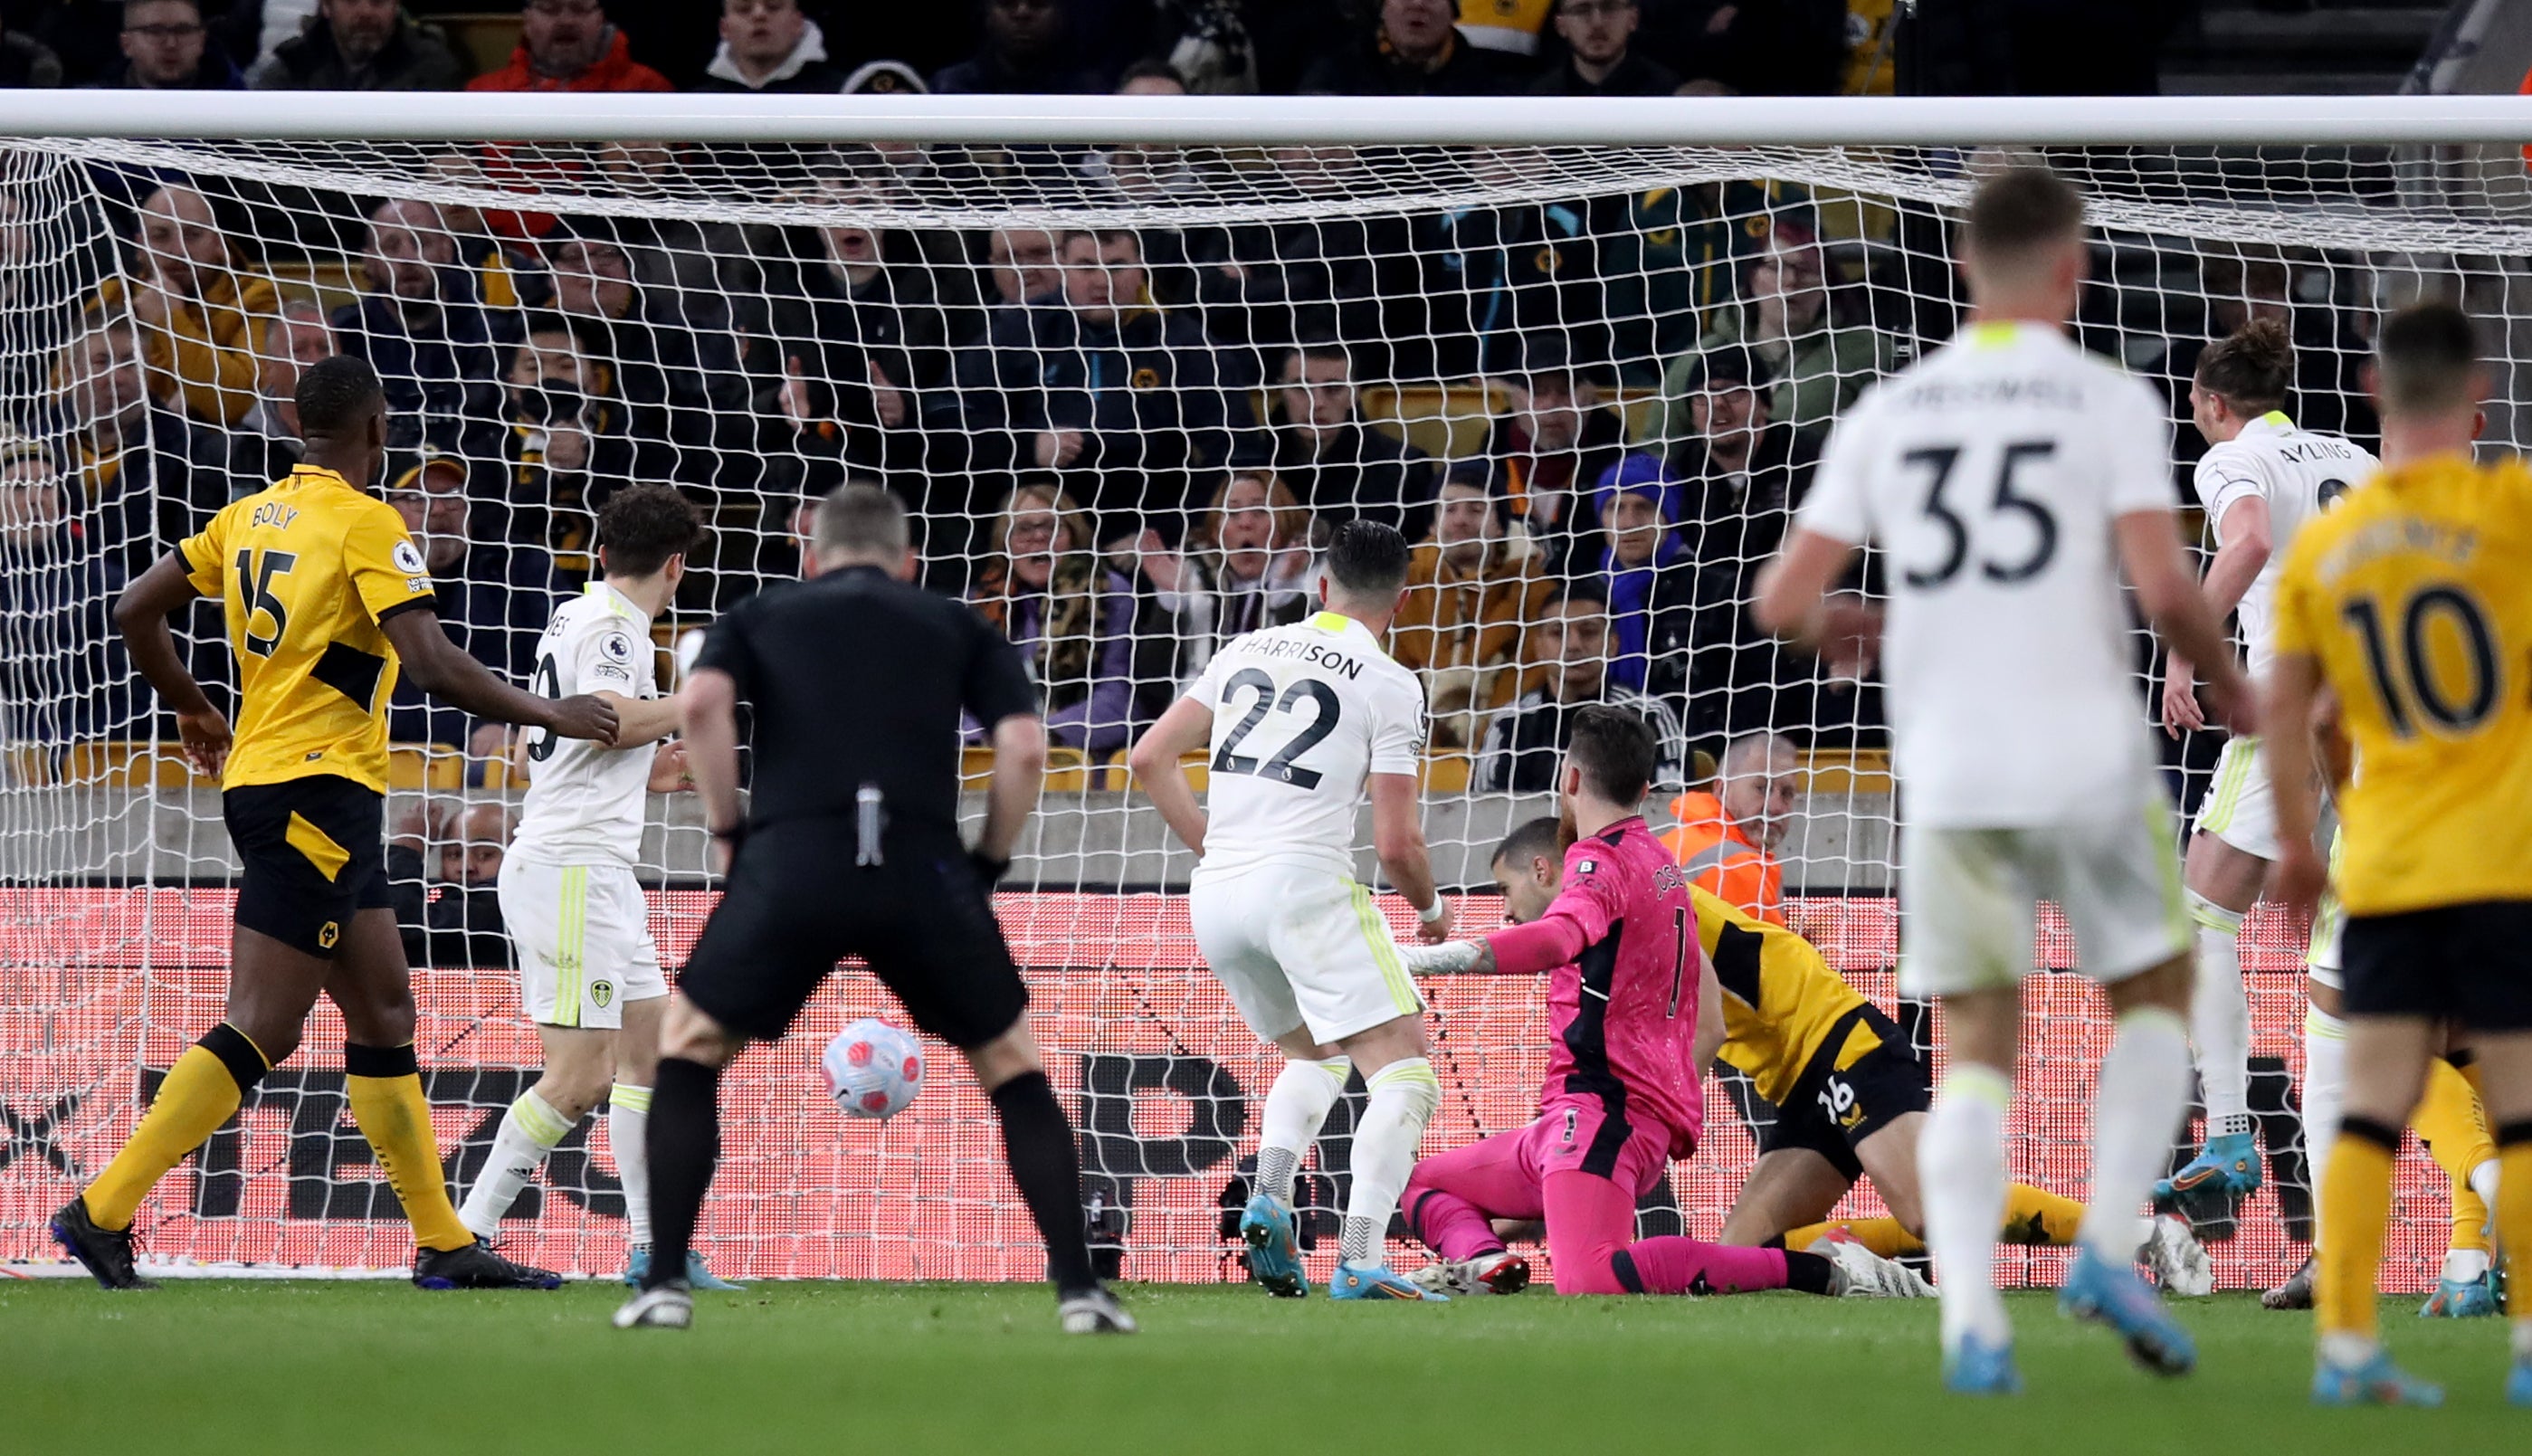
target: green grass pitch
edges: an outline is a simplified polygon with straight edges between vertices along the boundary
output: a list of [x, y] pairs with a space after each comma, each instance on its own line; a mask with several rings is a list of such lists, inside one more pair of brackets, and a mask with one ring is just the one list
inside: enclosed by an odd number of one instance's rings
[[777, 1284], [700, 1298], [693, 1331], [620, 1333], [605, 1324], [620, 1289], [580, 1283], [553, 1294], [426, 1294], [397, 1283], [176, 1282], [156, 1293], [109, 1296], [81, 1281], [0, 1282], [0, 1450], [30, 1453], [558, 1452], [1700, 1452], [1755, 1456], [2100, 1452], [2139, 1456], [2205, 1444], [2255, 1453], [2532, 1450], [2532, 1413], [2503, 1405], [2504, 1332], [2498, 1320], [2430, 1323], [2413, 1317], [2414, 1300], [2386, 1301], [2385, 1324], [2404, 1361], [2450, 1387], [2445, 1411], [2316, 1411], [2305, 1403], [2310, 1317], [2266, 1312], [2247, 1295], [2192, 1303], [2184, 1316], [2203, 1345], [2199, 1374], [2165, 1383], [2132, 1369], [2105, 1331], [2061, 1320], [2044, 1295], [2013, 1300], [2028, 1394], [2011, 1401], [1963, 1401], [1938, 1392], [1932, 1303], [1835, 1302], [1785, 1295], [1701, 1300], [1558, 1299], [1545, 1292], [1422, 1307], [1274, 1302], [1247, 1288], [1129, 1287], [1144, 1332], [1131, 1340], [1063, 1338], [1042, 1287]]

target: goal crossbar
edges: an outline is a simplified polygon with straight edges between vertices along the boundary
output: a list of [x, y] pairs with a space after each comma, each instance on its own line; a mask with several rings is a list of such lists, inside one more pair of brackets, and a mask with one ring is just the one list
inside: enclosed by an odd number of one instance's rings
[[88, 91], [0, 91], [0, 137], [408, 141], [633, 142], [669, 138], [694, 143], [1150, 144], [1180, 146], [1971, 146], [1984, 144], [2169, 146], [2532, 144], [2532, 96], [1840, 97], [1503, 98], [734, 95]]

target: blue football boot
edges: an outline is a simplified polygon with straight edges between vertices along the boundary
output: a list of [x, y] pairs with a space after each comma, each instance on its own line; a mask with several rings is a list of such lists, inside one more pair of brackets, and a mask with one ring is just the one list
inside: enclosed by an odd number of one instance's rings
[[1378, 1300], [1423, 1302], [1448, 1302], [1449, 1297], [1437, 1291], [1428, 1290], [1381, 1265], [1366, 1266], [1341, 1262], [1330, 1283], [1328, 1296], [1333, 1300]]
[[2324, 1359], [2317, 1363], [2310, 1396], [2314, 1404], [2325, 1406], [2384, 1405], [2433, 1407], [2443, 1405], [2444, 1389], [2409, 1375], [2392, 1363], [2387, 1352], [2378, 1350], [2362, 1365], [2340, 1366]]
[[2059, 1301], [2061, 1311], [2076, 1317], [2103, 1322], [2121, 1334], [2134, 1358], [2149, 1370], [2165, 1375], [2187, 1374], [2194, 1367], [2196, 1355], [2193, 1339], [2169, 1313], [2158, 1293], [2139, 1276], [2132, 1263], [2105, 1261], [2087, 1247], [2081, 1249], [2068, 1270]]
[[1295, 1215], [1274, 1196], [1262, 1194], [1253, 1196], [1243, 1208], [1238, 1230], [1247, 1247], [1246, 1262], [1253, 1280], [1272, 1295], [1281, 1298], [1303, 1298], [1310, 1292], [1295, 1234]]
[[2010, 1343], [1988, 1347], [1975, 1336], [1964, 1336], [1958, 1345], [1944, 1354], [1943, 1383], [1946, 1390], [1956, 1394], [1980, 1396], [2020, 1394], [2023, 1387]]

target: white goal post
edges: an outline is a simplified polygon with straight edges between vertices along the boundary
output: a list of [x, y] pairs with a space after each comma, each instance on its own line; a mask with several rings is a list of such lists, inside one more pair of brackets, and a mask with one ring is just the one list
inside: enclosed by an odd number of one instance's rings
[[[1227, 633], [1297, 611], [1326, 526], [1373, 514], [1427, 544], [1394, 648], [1426, 681], [1434, 725], [1425, 815], [1441, 880], [1488, 917], [1492, 846], [1537, 812], [1561, 704], [1595, 695], [1640, 705], [1664, 732], [1657, 827], [1704, 844], [1718, 757], [1757, 731], [1781, 734], [1794, 808], [1774, 824], [1786, 914], [1872, 998], [1893, 1009], [1891, 877], [1899, 819], [1876, 694], [1756, 638], [1740, 610], [1831, 424], [1861, 388], [1948, 337], [1958, 314], [1950, 226], [1980, 174], [2035, 150], [2087, 188], [2096, 263], [2077, 333], [2174, 396], [2174, 504], [2188, 504], [2187, 369], [2208, 340], [2254, 315], [2286, 320], [2298, 344], [2297, 407], [2316, 428], [2370, 432], [2357, 370], [2385, 307], [2446, 292], [2489, 320], [2501, 351], [2486, 447], [2521, 449], [2532, 340], [2532, 96], [1437, 99], [0, 92], [0, 1264], [50, 1259], [43, 1222], [119, 1144], [173, 1057], [219, 1015], [232, 866], [214, 790], [187, 775], [106, 625], [111, 593], [218, 506], [294, 458], [287, 384], [305, 359], [340, 349], [373, 359], [398, 412], [386, 491], [413, 523], [466, 649], [516, 677], [551, 605], [587, 575], [591, 511], [624, 480], [673, 482], [708, 514], [713, 539], [658, 632], [663, 670], [719, 609], [795, 569], [798, 502], [848, 478], [888, 484], [918, 517], [929, 584], [967, 596], [1024, 646], [1059, 737], [1049, 788], [1001, 903], [1082, 1143], [1095, 1239], [1127, 1277], [1209, 1279], [1232, 1268], [1219, 1226], [1271, 1070], [1194, 955], [1180, 895], [1191, 864], [1127, 780], [1120, 751]], [[793, 1035], [732, 1074], [723, 1198], [703, 1235], [718, 1270], [753, 1276], [1036, 1277], [1035, 1248], [973, 1090], [946, 1077], [889, 1125], [845, 1124], [822, 1100], [806, 1048], [885, 998], [846, 975]], [[390, 825], [421, 1007], [420, 1048], [453, 1180], [469, 1183], [536, 1057], [480, 888], [524, 783], [501, 733], [412, 702], [401, 707]], [[341, 1103], [340, 1029], [321, 1015], [304, 1049], [142, 1211], [147, 1251], [230, 1270], [387, 1268], [411, 1248]], [[2243, 941], [2256, 1019], [2255, 1108], [2273, 1176], [2216, 1261], [2226, 1284], [2273, 1282], [2300, 1260], [2310, 1201], [2294, 1109], [2301, 946], [2264, 912]], [[1534, 986], [1449, 977], [1434, 983], [1439, 1148], [1525, 1118], [1543, 1060]], [[2079, 980], [2043, 976], [2032, 999], [2053, 1029], [2024, 1070], [2016, 1176], [2081, 1197], [2087, 1102], [2107, 1027]], [[535, 1263], [601, 1273], [621, 1266], [623, 1202], [602, 1136], [582, 1132], [517, 1205], [513, 1248]], [[1707, 1143], [1643, 1216], [1712, 1235], [1779, 1108], [1718, 1090]], [[656, 796], [641, 867], [664, 958], [681, 961], [712, 895], [691, 800]], [[2388, 1278], [2429, 1285], [2450, 1219], [2443, 1176], [2410, 1152]], [[1314, 1238], [1347, 1180], [1345, 1110], [1310, 1169]], [[207, 612], [186, 630], [197, 671], [225, 691], [226, 652]], [[2168, 752], [2174, 783], [2202, 788], [2216, 744], [2191, 738]], [[2035, 1249], [2007, 1276], [2052, 1281], [2060, 1254]], [[2159, 684], [2139, 639], [2139, 731]]]

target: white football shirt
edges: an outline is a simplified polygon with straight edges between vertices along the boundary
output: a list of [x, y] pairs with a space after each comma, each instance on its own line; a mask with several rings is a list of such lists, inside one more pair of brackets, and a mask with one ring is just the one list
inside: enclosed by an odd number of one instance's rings
[[2161, 398], [2146, 384], [2046, 326], [1996, 322], [1969, 325], [1956, 340], [1865, 393], [1834, 429], [1798, 525], [1845, 543], [1879, 543], [1890, 596], [1882, 664], [1894, 735], [1894, 762], [1910, 822], [1940, 827], [2024, 829], [2126, 810], [2150, 785], [2152, 756], [2130, 651], [2112, 523], [2118, 515], [2174, 508], [2167, 418]]
[[[509, 853], [549, 863], [633, 865], [639, 852], [654, 743], [607, 749], [590, 740], [557, 737], [539, 728], [526, 730], [529, 786], [520, 825]], [[538, 643], [533, 691], [557, 699], [604, 690], [634, 700], [659, 696], [649, 616], [613, 587], [597, 580], [557, 611]]]
[[1272, 863], [1321, 867], [1346, 876], [1352, 872], [1357, 824], [1368, 774], [1417, 774], [1426, 740], [1423, 693], [1416, 675], [1391, 659], [1364, 625], [1340, 613], [1321, 611], [1303, 621], [1243, 634], [1219, 650], [1187, 692], [1214, 712], [1208, 773], [1205, 870]]
[[2270, 513], [2272, 553], [2237, 605], [2237, 617], [2252, 675], [2264, 674], [2273, 656], [2274, 583], [2287, 547], [2299, 529], [2347, 490], [2365, 481], [2381, 468], [2374, 455], [2340, 437], [2302, 431], [2282, 411], [2273, 411], [2249, 423], [2233, 439], [2212, 445], [2196, 466], [2194, 484], [2211, 525], [2218, 530], [2228, 510], [2253, 495], [2265, 499]]

